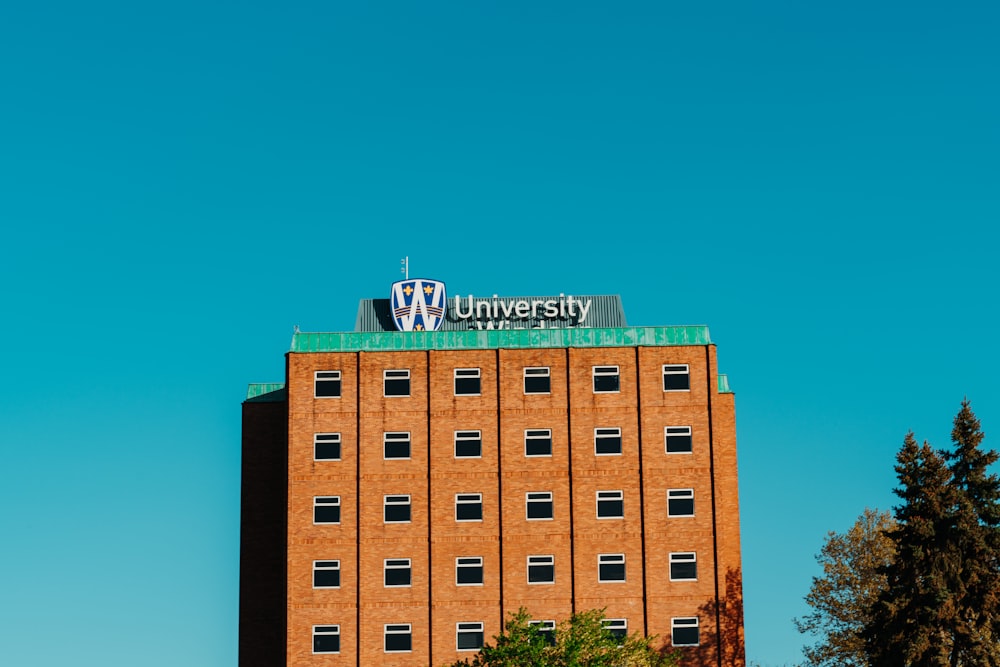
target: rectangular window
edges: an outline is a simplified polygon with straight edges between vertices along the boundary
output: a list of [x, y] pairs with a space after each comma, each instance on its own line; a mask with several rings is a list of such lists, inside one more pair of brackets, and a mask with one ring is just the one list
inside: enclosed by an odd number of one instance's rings
[[314, 497], [314, 524], [340, 524], [341, 504], [339, 495], [331, 497]]
[[526, 518], [529, 520], [549, 520], [553, 519], [553, 496], [552, 492], [528, 492], [526, 495]]
[[384, 559], [384, 587], [407, 587], [411, 586], [411, 559]]
[[410, 522], [411, 518], [410, 495], [386, 495], [384, 498], [384, 523], [399, 522]]
[[696, 553], [690, 552], [684, 553], [669, 553], [670, 581], [690, 581], [697, 580], [697, 572]]
[[594, 393], [616, 393], [620, 391], [620, 375], [618, 366], [592, 366], [593, 384], [593, 389]]
[[620, 428], [595, 428], [595, 454], [599, 456], [606, 455], [622, 455], [622, 436]]
[[461, 395], [481, 395], [481, 380], [479, 367], [469, 369], [454, 369], [454, 393], [456, 396]]
[[383, 370], [384, 397], [405, 397], [410, 396], [410, 370]]
[[602, 619], [602, 624], [603, 628], [617, 639], [619, 645], [621, 645], [627, 637], [628, 633], [627, 624], [627, 619], [609, 619]]
[[694, 516], [694, 493], [693, 489], [669, 489], [667, 492], [668, 517], [687, 517]]
[[601, 554], [598, 556], [599, 574], [599, 582], [624, 582], [626, 578], [625, 554]]
[[612, 491], [596, 491], [597, 509], [597, 518], [623, 518], [624, 514], [623, 491], [619, 490]]
[[536, 632], [543, 640], [546, 644], [551, 646], [555, 644], [555, 633], [556, 625], [554, 620], [534, 620], [529, 622], [529, 627], [535, 628]]
[[482, 521], [482, 494], [455, 494], [455, 513], [456, 521]]
[[340, 625], [324, 625], [322, 626], [313, 626], [313, 654], [335, 654], [340, 652]]
[[341, 460], [341, 433], [316, 433], [314, 436], [314, 460]]
[[665, 392], [682, 391], [690, 391], [690, 383], [689, 366], [686, 364], [665, 364], [663, 367], [663, 387]]
[[483, 585], [483, 557], [458, 557], [456, 560], [456, 585], [462, 586], [473, 585]]
[[700, 642], [699, 631], [699, 621], [697, 617], [692, 617], [688, 618], [671, 618], [671, 642], [672, 646], [698, 646]]
[[455, 458], [481, 458], [482, 454], [482, 440], [481, 431], [476, 430], [472, 431], [455, 431]]
[[384, 450], [384, 459], [409, 459], [411, 449], [410, 436], [410, 432], [385, 432], [383, 436]]
[[691, 453], [693, 448], [692, 445], [692, 430], [690, 426], [667, 426], [665, 429], [665, 446], [667, 454], [674, 453]]
[[412, 631], [411, 624], [386, 624], [384, 627], [384, 650], [386, 653], [399, 652], [410, 652], [412, 649]]
[[529, 584], [550, 584], [554, 583], [554, 555], [535, 555], [527, 557], [527, 579]]
[[314, 374], [314, 398], [339, 398], [341, 395], [341, 371], [316, 371]]
[[543, 456], [552, 457], [552, 434], [550, 429], [528, 429], [524, 431], [525, 437], [525, 456], [530, 457]]
[[458, 651], [478, 650], [482, 648], [484, 643], [484, 624], [481, 622], [460, 622], [456, 624], [456, 643]]
[[530, 367], [524, 369], [524, 394], [548, 394], [551, 392], [550, 371], [549, 367]]
[[340, 560], [333, 560], [331, 561], [313, 561], [313, 588], [340, 588]]

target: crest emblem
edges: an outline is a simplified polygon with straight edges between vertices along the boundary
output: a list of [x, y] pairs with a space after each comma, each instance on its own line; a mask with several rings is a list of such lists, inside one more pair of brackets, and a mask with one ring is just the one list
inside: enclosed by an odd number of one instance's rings
[[443, 323], [447, 302], [444, 282], [426, 279], [406, 279], [392, 284], [391, 293], [391, 312], [396, 328], [401, 331], [436, 331]]

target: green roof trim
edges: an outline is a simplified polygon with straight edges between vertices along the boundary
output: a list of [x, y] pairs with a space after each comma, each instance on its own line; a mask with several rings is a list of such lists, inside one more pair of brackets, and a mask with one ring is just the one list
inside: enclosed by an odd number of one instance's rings
[[285, 400], [287, 393], [285, 389], [285, 383], [254, 383], [248, 385], [246, 398], [246, 402], [279, 402]]
[[717, 376], [718, 392], [721, 393], [735, 393], [729, 388], [728, 377], [726, 374], [720, 374]]
[[298, 332], [293, 335], [290, 351], [294, 353], [379, 351], [415, 351], [430, 350], [562, 348], [571, 347], [689, 346], [702, 346], [711, 344], [708, 326], [690, 326], [604, 328], [520, 329], [417, 332], [348, 332], [314, 333]]

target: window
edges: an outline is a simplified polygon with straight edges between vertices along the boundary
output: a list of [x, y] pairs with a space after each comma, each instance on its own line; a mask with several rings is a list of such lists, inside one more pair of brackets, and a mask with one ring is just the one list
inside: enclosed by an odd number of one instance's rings
[[525, 431], [525, 456], [531, 457], [538, 456], [552, 457], [552, 435], [550, 429], [529, 429]]
[[599, 564], [599, 582], [624, 582], [626, 579], [625, 558], [625, 554], [601, 554], [598, 556]]
[[314, 460], [341, 460], [341, 437], [340, 433], [316, 433], [314, 436]]
[[481, 380], [479, 367], [470, 369], [454, 369], [454, 392], [456, 396], [461, 395], [480, 395], [481, 391]]
[[602, 624], [603, 628], [616, 638], [621, 646], [628, 634], [627, 623], [627, 619], [603, 619]]
[[384, 587], [407, 587], [411, 586], [411, 559], [384, 559]]
[[456, 560], [456, 585], [462, 586], [469, 585], [483, 585], [483, 557], [458, 557]]
[[686, 364], [665, 364], [663, 367], [663, 387], [665, 392], [680, 391], [690, 391], [690, 383], [689, 366]]
[[481, 458], [482, 454], [482, 442], [481, 431], [477, 430], [473, 431], [455, 431], [455, 458]]
[[482, 648], [484, 641], [484, 624], [481, 622], [460, 622], [456, 624], [456, 643], [458, 651], [475, 650]]
[[592, 368], [593, 382], [593, 389], [594, 393], [616, 393], [620, 391], [620, 375], [618, 366], [595, 366]]
[[384, 397], [406, 397], [410, 395], [410, 370], [383, 370]]
[[622, 437], [620, 428], [595, 428], [595, 454], [599, 456], [604, 455], [622, 455]]
[[333, 560], [331, 561], [313, 561], [313, 588], [340, 588], [340, 560]]
[[553, 518], [553, 494], [550, 492], [528, 492], [526, 495], [526, 516], [528, 520], [549, 520]]
[[529, 584], [550, 584], [554, 583], [554, 555], [535, 555], [527, 557], [527, 576]]
[[313, 626], [313, 654], [325, 653], [334, 654], [340, 652], [340, 625], [325, 625], [323, 626]]
[[409, 459], [411, 446], [409, 432], [387, 432], [383, 434], [384, 450], [384, 459]]
[[386, 624], [384, 627], [384, 650], [386, 653], [397, 652], [410, 652], [412, 649], [412, 632], [410, 624]]
[[410, 495], [386, 495], [384, 498], [384, 523], [397, 522], [410, 522], [411, 518]]
[[671, 618], [671, 642], [672, 646], [698, 646], [700, 642], [699, 633], [699, 621], [697, 617], [692, 617], [688, 618]]
[[456, 521], [482, 521], [482, 494], [455, 494], [455, 513]]
[[623, 491], [618, 490], [612, 491], [596, 491], [597, 505], [597, 518], [623, 518], [624, 514], [623, 497]]
[[543, 640], [546, 644], [551, 646], [555, 644], [555, 633], [556, 625], [554, 620], [534, 620], [529, 622], [529, 627], [535, 627], [537, 633]]
[[686, 581], [697, 580], [697, 572], [696, 553], [690, 552], [685, 553], [669, 553], [670, 581]]
[[314, 374], [314, 398], [339, 398], [341, 395], [341, 371], [316, 371]]
[[549, 394], [551, 390], [550, 375], [550, 369], [547, 367], [530, 367], [524, 369], [524, 394]]
[[693, 489], [671, 489], [667, 491], [668, 517], [685, 517], [694, 516], [694, 493]]
[[339, 496], [331, 497], [314, 497], [314, 524], [340, 524], [340, 513], [341, 505]]
[[690, 426], [667, 426], [665, 429], [665, 445], [667, 453], [692, 453], [692, 430]]

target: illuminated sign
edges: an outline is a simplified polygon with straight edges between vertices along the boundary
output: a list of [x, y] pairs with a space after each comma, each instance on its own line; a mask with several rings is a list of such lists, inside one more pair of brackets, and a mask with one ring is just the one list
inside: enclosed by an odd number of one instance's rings
[[447, 302], [445, 284], [440, 281], [425, 279], [406, 279], [392, 284], [391, 293], [391, 312], [396, 328], [401, 331], [434, 331], [440, 328], [444, 318]]

